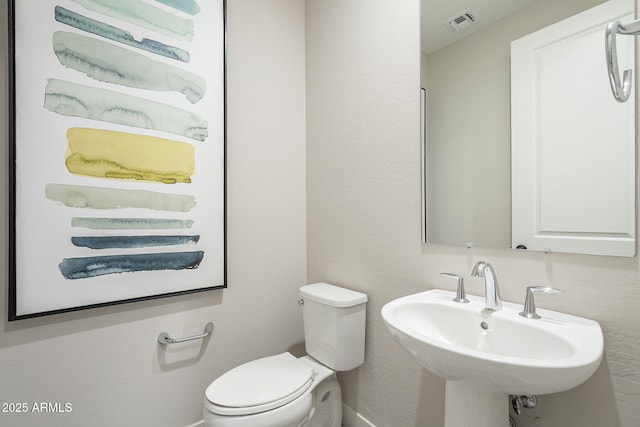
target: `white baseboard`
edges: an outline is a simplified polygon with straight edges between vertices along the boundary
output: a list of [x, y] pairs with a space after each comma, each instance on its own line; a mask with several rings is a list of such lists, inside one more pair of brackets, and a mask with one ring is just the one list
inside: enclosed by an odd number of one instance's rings
[[[375, 425], [370, 422], [360, 414], [355, 411], [347, 405], [343, 403], [342, 407], [343, 423], [343, 427], [375, 427]], [[204, 419], [198, 422], [185, 427], [204, 427]]]
[[347, 405], [343, 403], [343, 412], [342, 410], [343, 418], [343, 427], [374, 427], [376, 426]]

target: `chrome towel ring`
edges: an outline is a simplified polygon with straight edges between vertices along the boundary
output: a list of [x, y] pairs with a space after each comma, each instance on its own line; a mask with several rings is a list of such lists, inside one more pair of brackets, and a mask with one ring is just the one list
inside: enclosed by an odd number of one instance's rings
[[636, 35], [640, 34], [640, 20], [623, 25], [618, 21], [611, 22], [607, 25], [605, 33], [605, 44], [607, 68], [611, 87], [614, 98], [619, 102], [624, 102], [630, 97], [632, 82], [632, 70], [624, 70], [621, 82], [619, 73], [616, 46], [616, 34], [631, 35]]

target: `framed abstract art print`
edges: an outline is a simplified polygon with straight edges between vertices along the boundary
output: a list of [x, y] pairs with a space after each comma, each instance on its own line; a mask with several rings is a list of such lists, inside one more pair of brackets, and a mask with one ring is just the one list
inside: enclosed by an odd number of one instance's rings
[[10, 229], [9, 320], [19, 319], [226, 287], [225, 210], [225, 0], [11, 0], [9, 4], [10, 73]]

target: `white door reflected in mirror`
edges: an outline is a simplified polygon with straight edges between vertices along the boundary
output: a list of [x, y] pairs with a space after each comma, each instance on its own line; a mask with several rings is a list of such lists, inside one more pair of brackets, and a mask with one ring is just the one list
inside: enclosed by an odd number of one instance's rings
[[[427, 243], [496, 248], [525, 247], [530, 250], [624, 256], [633, 256], [635, 252], [635, 106], [615, 102], [610, 92], [604, 49], [604, 33], [607, 22], [618, 19], [623, 23], [633, 19], [633, 0], [581, 0], [574, 2], [557, 2], [550, 0], [519, 2], [520, 9], [492, 20], [487, 11], [461, 1], [422, 0], [423, 44], [421, 79], [426, 92], [423, 147], [423, 203], [424, 220], [423, 240]], [[455, 34], [439, 46], [427, 45], [424, 39], [441, 40], [440, 34], [431, 37], [424, 33], [441, 32], [446, 19], [470, 7], [476, 20], [473, 25]], [[535, 45], [519, 66], [516, 52], [511, 71], [511, 46], [561, 26], [570, 25], [546, 41], [551, 44], [542, 51]], [[621, 69], [633, 68], [633, 37], [618, 37], [618, 53]], [[443, 19], [426, 27], [423, 22], [437, 11]], [[481, 6], [497, 8], [502, 0], [488, 0]], [[590, 150], [588, 140], [596, 142]], [[474, 36], [463, 38], [465, 32]]]

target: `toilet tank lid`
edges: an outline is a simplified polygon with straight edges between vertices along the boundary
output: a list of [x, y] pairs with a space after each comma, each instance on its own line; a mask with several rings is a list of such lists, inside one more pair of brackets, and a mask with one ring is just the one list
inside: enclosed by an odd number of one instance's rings
[[335, 307], [349, 307], [361, 304], [366, 303], [368, 299], [366, 294], [348, 289], [325, 283], [314, 283], [316, 284], [305, 285], [300, 288], [300, 295], [305, 298], [324, 304]]

